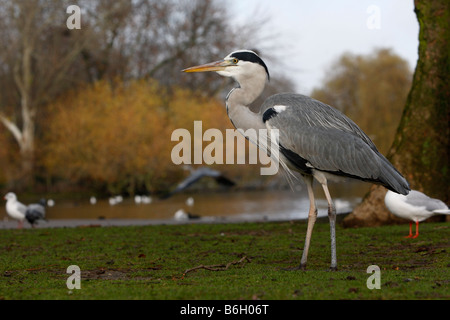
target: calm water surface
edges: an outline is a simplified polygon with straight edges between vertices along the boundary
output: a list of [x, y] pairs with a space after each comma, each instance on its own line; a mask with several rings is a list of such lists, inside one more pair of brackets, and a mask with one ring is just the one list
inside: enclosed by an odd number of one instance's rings
[[[89, 199], [75, 201], [71, 200], [58, 200], [53, 207], [47, 208], [47, 220], [81, 219], [96, 220], [122, 219], [131, 220], [135, 219], [154, 220], [173, 220], [175, 212], [181, 209], [206, 219], [231, 219], [241, 221], [266, 219], [267, 220], [280, 220], [303, 219], [307, 218], [309, 203], [305, 185], [294, 191], [290, 190], [276, 191], [248, 191], [242, 192], [179, 194], [163, 201], [153, 197], [150, 204], [136, 204], [133, 198], [124, 198], [122, 202], [115, 205], [110, 205], [107, 199], [98, 199], [95, 205], [90, 204]], [[363, 183], [331, 184], [330, 188], [338, 213], [346, 213], [350, 211], [357, 205], [368, 190], [371, 185]], [[327, 203], [319, 184], [315, 190], [317, 204], [319, 208], [319, 216], [327, 216]], [[185, 201], [191, 196], [194, 200], [194, 206], [188, 206]], [[6, 217], [5, 208], [2, 214]]]

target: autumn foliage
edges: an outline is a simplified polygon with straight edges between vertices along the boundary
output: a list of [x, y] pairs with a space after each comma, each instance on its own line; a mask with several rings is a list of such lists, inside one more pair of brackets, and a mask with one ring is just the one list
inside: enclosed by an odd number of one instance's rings
[[226, 115], [226, 111], [222, 102], [184, 89], [175, 88], [168, 92], [154, 81], [135, 80], [128, 83], [102, 81], [65, 95], [47, 108], [49, 116], [46, 120], [46, 129], [42, 139], [43, 151], [40, 156], [42, 165], [49, 178], [51, 187], [56, 187], [60, 181], [66, 188], [68, 183], [75, 185], [85, 185], [110, 192], [127, 192], [132, 193], [140, 191], [154, 192], [172, 187], [185, 174], [183, 169], [174, 165], [171, 159], [171, 151], [177, 142], [171, 142], [172, 131], [181, 127], [193, 132], [193, 121], [202, 120], [204, 129], [215, 128], [224, 131], [232, 126]]

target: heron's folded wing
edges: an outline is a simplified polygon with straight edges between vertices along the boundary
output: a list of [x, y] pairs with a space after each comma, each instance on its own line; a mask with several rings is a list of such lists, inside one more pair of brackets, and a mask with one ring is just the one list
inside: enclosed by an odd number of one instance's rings
[[[281, 112], [267, 120], [266, 126], [271, 129], [278, 129], [280, 147], [296, 155], [309, 167], [326, 172], [381, 184], [398, 193], [407, 194], [409, 189], [408, 183], [384, 156], [378, 151], [373, 143], [365, 133], [347, 117], [335, 109], [310, 98], [295, 95], [301, 99], [291, 99], [292, 103]], [[278, 100], [272, 103], [280, 103]]]

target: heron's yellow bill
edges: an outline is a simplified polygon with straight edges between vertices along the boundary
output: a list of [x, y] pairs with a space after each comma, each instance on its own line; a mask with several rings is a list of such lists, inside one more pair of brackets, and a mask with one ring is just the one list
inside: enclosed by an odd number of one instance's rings
[[226, 61], [222, 60], [202, 65], [192, 67], [182, 70], [182, 72], [186, 72], [190, 73], [195, 72], [204, 72], [221, 71], [225, 69], [230, 64]]

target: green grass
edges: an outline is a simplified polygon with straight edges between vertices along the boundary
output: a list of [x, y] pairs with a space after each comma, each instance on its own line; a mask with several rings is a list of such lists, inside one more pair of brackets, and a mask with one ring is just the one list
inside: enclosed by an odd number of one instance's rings
[[[306, 228], [305, 222], [267, 222], [261, 223], [177, 225], [163, 226], [0, 230], [0, 299], [189, 299], [224, 299], [228, 300], [243, 299], [424, 299], [449, 299], [449, 223], [425, 223], [421, 225], [421, 236], [417, 239], [403, 239], [408, 230], [407, 225], [372, 228], [348, 229], [337, 228], [338, 272], [330, 272], [329, 225], [325, 222], [317, 223], [313, 235], [307, 271], [287, 271], [283, 269], [299, 265]], [[378, 265], [381, 269], [381, 290], [369, 290], [365, 284], [369, 276], [366, 272], [369, 265]], [[68, 290], [66, 268], [71, 265], [78, 265], [81, 270], [81, 289]], [[202, 265], [214, 265], [240, 261], [244, 257], [249, 258], [222, 271], [199, 269], [184, 274], [185, 270]]]

